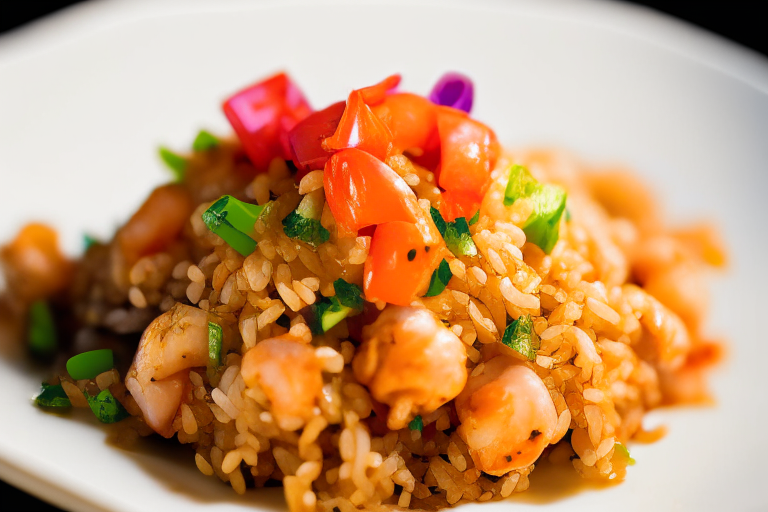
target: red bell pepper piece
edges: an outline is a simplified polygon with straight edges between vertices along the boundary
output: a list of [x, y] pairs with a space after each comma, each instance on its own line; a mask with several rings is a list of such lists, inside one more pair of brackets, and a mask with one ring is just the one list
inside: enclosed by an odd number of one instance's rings
[[368, 301], [379, 300], [398, 305], [406, 306], [426, 291], [432, 274], [444, 256], [445, 246], [441, 239], [426, 244], [421, 230], [414, 224], [406, 222], [396, 221], [378, 225], [372, 239], [370, 251], [364, 266], [364, 292]]
[[303, 176], [308, 171], [322, 169], [332, 153], [323, 149], [322, 144], [323, 140], [333, 135], [337, 128], [344, 112], [346, 103], [342, 101], [329, 106], [325, 109], [313, 113], [301, 121], [289, 132], [288, 137], [291, 146], [292, 160]]
[[247, 155], [258, 171], [265, 171], [273, 158], [277, 157], [290, 159], [290, 149], [287, 135], [297, 123], [312, 113], [312, 109], [301, 92], [285, 73], [280, 73], [274, 76], [240, 91], [225, 101], [222, 107], [225, 114], [241, 142]]
[[482, 196], [478, 196], [472, 192], [468, 193], [460, 190], [458, 191], [443, 191], [440, 207], [440, 212], [443, 218], [448, 222], [452, 222], [459, 217], [463, 217], [469, 222], [478, 210], [482, 201]]
[[417, 222], [420, 209], [415, 195], [402, 178], [388, 166], [368, 153], [353, 148], [339, 151], [330, 158], [326, 164], [324, 172], [324, 189], [327, 202], [336, 221], [339, 236], [351, 236], [364, 227], [391, 221]]
[[494, 132], [484, 124], [469, 118], [465, 112], [448, 107], [438, 107], [437, 124], [441, 147], [441, 157], [438, 174], [438, 185], [447, 191], [471, 193], [479, 197], [483, 196], [490, 182], [490, 174], [494, 167], [500, 151], [498, 142]]
[[438, 142], [435, 136], [437, 128], [436, 118], [437, 108], [432, 102], [423, 97], [409, 93], [395, 93], [387, 96], [383, 101], [372, 108], [373, 112], [387, 125], [392, 133], [394, 146], [397, 150], [404, 151], [415, 148], [427, 151], [436, 147]]
[[362, 94], [358, 91], [353, 91], [348, 98], [345, 110], [334, 134], [323, 141], [322, 146], [327, 151], [336, 151], [349, 148], [355, 148], [369, 153], [382, 161], [386, 158], [393, 148], [392, 135], [387, 127], [371, 110], [364, 102]]
[[397, 87], [401, 81], [401, 77], [398, 73], [393, 75], [389, 76], [377, 84], [360, 89], [359, 90], [366, 104], [371, 105], [375, 105], [385, 100], [388, 91]]

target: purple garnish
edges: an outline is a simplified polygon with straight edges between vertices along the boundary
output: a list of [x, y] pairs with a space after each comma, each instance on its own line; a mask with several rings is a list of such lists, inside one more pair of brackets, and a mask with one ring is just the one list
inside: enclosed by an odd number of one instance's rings
[[429, 100], [436, 104], [455, 108], [469, 113], [471, 109], [473, 101], [473, 86], [471, 80], [467, 77], [458, 73], [453, 72], [449, 72], [442, 76], [432, 90], [429, 96]]

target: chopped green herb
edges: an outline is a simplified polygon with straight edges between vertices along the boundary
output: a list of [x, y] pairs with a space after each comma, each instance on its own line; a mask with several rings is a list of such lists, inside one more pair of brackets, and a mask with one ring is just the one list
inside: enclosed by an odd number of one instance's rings
[[323, 190], [319, 189], [305, 195], [297, 209], [284, 218], [282, 222], [286, 236], [303, 241], [315, 247], [329, 240], [330, 234], [328, 230], [322, 226], [320, 222], [323, 206]]
[[341, 305], [348, 307], [352, 309], [361, 310], [363, 309], [364, 301], [362, 295], [362, 289], [355, 284], [349, 283], [342, 279], [337, 279], [334, 283], [334, 287], [336, 294], [335, 296]]
[[253, 237], [255, 236], [254, 225], [259, 217], [268, 205], [261, 206], [240, 201], [229, 195], [224, 195], [202, 214], [202, 219], [208, 228], [219, 236], [241, 255], [247, 256], [256, 250], [257, 244]]
[[173, 152], [165, 147], [159, 147], [159, 156], [173, 174], [176, 182], [182, 182], [185, 176], [187, 164], [187, 159], [178, 154]]
[[192, 149], [197, 152], [207, 151], [214, 148], [218, 146], [219, 142], [218, 138], [209, 132], [205, 130], [200, 130], [194, 140], [192, 145]]
[[524, 315], [509, 324], [505, 330], [501, 342], [516, 351], [528, 359], [532, 361], [536, 359], [536, 353], [540, 346], [540, 339], [533, 327], [533, 323], [530, 315]]
[[408, 425], [410, 430], [417, 430], [422, 433], [424, 425], [422, 417], [418, 414]]
[[208, 322], [208, 342], [209, 366], [215, 369], [220, 366], [222, 358], [222, 328], [220, 325], [213, 322]]
[[315, 247], [329, 240], [330, 234], [328, 230], [322, 226], [319, 220], [302, 217], [297, 211], [292, 211], [282, 222], [284, 228], [284, 232], [288, 237], [301, 240]]
[[113, 357], [113, 353], [111, 349], [100, 349], [82, 353], [74, 356], [69, 359], [66, 364], [66, 368], [71, 378], [75, 380], [88, 379], [93, 379], [98, 375], [113, 368], [114, 364]]
[[470, 220], [468, 224], [471, 226], [472, 225], [473, 225], [479, 221], [479, 217], [480, 213], [479, 208], [477, 211]]
[[83, 237], [83, 243], [84, 251], [87, 252], [90, 248], [91, 247], [96, 244], [100, 242], [99, 241], [98, 239], [88, 234], [84, 234]]
[[50, 385], [46, 383], [43, 383], [41, 392], [35, 399], [35, 406], [46, 408], [66, 408], [71, 407], [71, 402], [60, 384], [56, 385]]
[[572, 219], [572, 215], [569, 209], [567, 207], [565, 210], [565, 218], [566, 222], [570, 223]]
[[433, 272], [427, 292], [424, 296], [426, 297], [430, 297], [438, 295], [443, 291], [452, 277], [452, 273], [449, 265], [447, 261], [443, 259], [436, 270]]
[[525, 167], [518, 165], [513, 165], [510, 169], [510, 177], [505, 192], [504, 205], [509, 206], [519, 199], [524, 198], [533, 202], [533, 211], [522, 227], [528, 241], [540, 247], [545, 253], [549, 254], [559, 238], [559, 224], [566, 206], [567, 193], [558, 186], [540, 183], [534, 179]]
[[104, 389], [95, 397], [91, 397], [85, 391], [84, 394], [92, 411], [101, 422], [108, 424], [117, 422], [128, 417], [129, 413], [126, 410], [114, 397], [108, 389]]
[[431, 206], [430, 211], [433, 221], [443, 237], [449, 250], [456, 256], [473, 256], [477, 255], [477, 249], [471, 237], [466, 219], [462, 217], [457, 218], [452, 222], [446, 222], [438, 210]]
[[444, 237], [447, 227], [447, 222], [443, 218], [438, 209], [434, 208], [435, 207], [430, 207], [430, 212], [432, 219], [441, 235]]
[[631, 456], [626, 446], [621, 443], [617, 442], [614, 446], [614, 451], [618, 456], [627, 460], [627, 464], [631, 466], [637, 462]]
[[47, 357], [52, 355], [56, 352], [58, 345], [58, 341], [54, 319], [48, 304], [44, 300], [39, 300], [32, 303], [29, 310], [28, 319], [28, 345], [32, 353], [38, 356]]
[[362, 311], [363, 305], [362, 290], [356, 285], [347, 282], [342, 279], [337, 279], [334, 283], [334, 288], [336, 292], [335, 296], [323, 300], [319, 303], [313, 304], [310, 308], [310, 314], [311, 318], [309, 324], [313, 334], [321, 334], [329, 330], [345, 318], [356, 312]]

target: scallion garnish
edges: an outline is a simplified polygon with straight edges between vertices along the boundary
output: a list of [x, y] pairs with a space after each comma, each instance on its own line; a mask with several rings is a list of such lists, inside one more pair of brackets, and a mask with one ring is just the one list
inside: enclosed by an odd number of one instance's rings
[[75, 380], [88, 379], [93, 379], [98, 375], [113, 368], [114, 364], [113, 357], [113, 353], [111, 349], [100, 349], [82, 353], [74, 356], [69, 359], [66, 364], [66, 368], [71, 378]]
[[187, 159], [165, 147], [159, 147], [159, 156], [173, 174], [176, 182], [182, 182], [185, 176], [187, 164]]
[[114, 423], [126, 418], [130, 415], [122, 405], [114, 397], [108, 389], [103, 389], [96, 397], [92, 397], [85, 392], [84, 394], [92, 411], [101, 422], [107, 424]]
[[315, 247], [329, 240], [330, 234], [328, 230], [320, 224], [320, 218], [322, 213], [323, 205], [322, 197], [323, 190], [322, 188], [306, 194], [297, 208], [283, 219], [282, 223], [286, 236], [303, 241]]
[[86, 252], [95, 244], [99, 243], [98, 239], [88, 234], [84, 234], [83, 237], [83, 243], [84, 251]]
[[519, 199], [527, 199], [533, 202], [533, 210], [522, 227], [528, 241], [540, 247], [545, 253], [549, 254], [559, 238], [559, 223], [565, 209], [567, 195], [565, 191], [558, 186], [540, 183], [532, 177], [528, 170], [524, 167], [519, 165], [513, 165], [510, 170], [510, 176], [505, 192], [504, 205], [509, 206]]
[[334, 288], [336, 292], [335, 296], [323, 300], [319, 303], [313, 304], [310, 309], [310, 319], [309, 324], [313, 334], [321, 334], [329, 330], [345, 318], [355, 313], [363, 310], [363, 306], [362, 289], [358, 286], [347, 282], [342, 279], [337, 279], [334, 283]]
[[209, 132], [205, 130], [200, 130], [194, 140], [192, 145], [192, 149], [197, 152], [207, 151], [214, 148], [218, 146], [219, 142], [218, 138]]
[[39, 300], [32, 303], [29, 310], [28, 321], [28, 345], [32, 353], [38, 356], [47, 357], [52, 355], [56, 352], [58, 345], [58, 341], [54, 319], [48, 304], [44, 300]]
[[417, 430], [422, 433], [424, 425], [422, 417], [418, 414], [409, 424], [408, 426], [410, 430]]
[[67, 408], [71, 407], [71, 402], [63, 388], [60, 384], [54, 385], [43, 383], [41, 392], [37, 396], [35, 399], [35, 406], [46, 408]]
[[437, 208], [431, 207], [430, 212], [433, 220], [436, 226], [443, 237], [449, 250], [456, 256], [473, 256], [477, 255], [477, 249], [472, 239], [467, 221], [464, 217], [458, 217], [452, 222], [446, 222]]
[[479, 220], [480, 213], [479, 208], [470, 220], [469, 220], [468, 224], [471, 226], [478, 222]]
[[223, 333], [222, 328], [219, 324], [212, 322], [208, 322], [208, 344], [209, 366], [214, 369], [218, 368], [221, 364], [222, 360], [222, 343]]
[[531, 361], [535, 360], [537, 351], [540, 347], [540, 339], [534, 329], [532, 320], [530, 315], [523, 315], [508, 325], [505, 330], [502, 339], [502, 343], [519, 353]]
[[627, 447], [618, 441], [614, 446], [614, 450], [617, 455], [627, 461], [627, 465], [632, 466], [637, 462], [630, 455], [630, 453]]
[[220, 237], [243, 256], [247, 256], [255, 251], [257, 244], [253, 237], [255, 236], [254, 225], [266, 206], [261, 206], [240, 201], [229, 195], [224, 195], [202, 214], [202, 219], [208, 228]]
[[443, 259], [436, 270], [432, 274], [429, 286], [427, 291], [424, 297], [432, 297], [440, 294], [445, 288], [452, 277], [452, 273], [449, 265], [447, 261]]

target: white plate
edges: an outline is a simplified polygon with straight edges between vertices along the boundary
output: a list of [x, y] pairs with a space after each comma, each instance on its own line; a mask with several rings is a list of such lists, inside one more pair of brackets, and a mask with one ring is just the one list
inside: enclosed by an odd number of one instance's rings
[[[490, 124], [508, 145], [544, 144], [562, 146], [594, 162], [622, 162], [634, 167], [656, 188], [673, 221], [712, 217], [720, 226], [731, 249], [732, 264], [728, 275], [716, 281], [709, 332], [731, 340], [730, 358], [713, 379], [718, 406], [654, 412], [647, 422], [669, 425], [670, 434], [657, 444], [633, 446], [636, 463], [624, 484], [606, 489], [537, 493], [549, 510], [681, 510], [767, 509], [768, 496], [763, 487], [768, 455], [763, 369], [768, 353], [764, 332], [767, 240], [764, 229], [768, 152], [768, 63], [761, 57], [715, 37], [656, 14], [619, 3], [592, 1], [422, 1], [409, 3], [192, 1], [154, 2], [146, 1], [97, 2], [81, 5], [0, 40], [0, 167], [2, 190], [0, 238], [7, 239], [26, 219], [42, 219], [60, 227], [68, 250], [77, 252], [83, 231], [107, 237], [154, 186], [167, 178], [154, 153], [159, 142], [185, 149], [199, 127], [228, 131], [218, 103], [233, 91], [281, 68], [289, 71], [318, 108], [344, 97], [349, 89], [372, 83], [393, 72], [402, 72], [406, 89], [424, 92], [445, 70], [462, 70], [476, 81], [476, 116]], [[201, 510], [215, 504], [222, 510], [284, 509], [279, 493], [251, 491], [239, 498], [226, 486], [197, 472], [191, 455], [166, 459], [155, 453], [126, 453], [105, 444], [105, 432], [92, 422], [62, 418], [40, 412], [29, 404], [40, 380], [9, 360], [0, 359], [0, 477], [65, 508], [87, 511]], [[533, 497], [513, 498], [520, 510], [537, 506]], [[503, 502], [482, 507], [487, 511], [510, 506]]]

